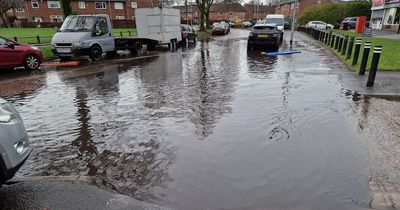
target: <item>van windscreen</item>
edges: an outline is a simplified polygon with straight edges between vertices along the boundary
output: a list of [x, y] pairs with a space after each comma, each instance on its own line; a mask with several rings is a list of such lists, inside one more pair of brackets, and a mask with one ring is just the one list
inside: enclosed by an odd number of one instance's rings
[[278, 26], [283, 26], [284, 24], [284, 19], [282, 18], [266, 18], [266, 23], [271, 24], [269, 23], [273, 23], [277, 25]]

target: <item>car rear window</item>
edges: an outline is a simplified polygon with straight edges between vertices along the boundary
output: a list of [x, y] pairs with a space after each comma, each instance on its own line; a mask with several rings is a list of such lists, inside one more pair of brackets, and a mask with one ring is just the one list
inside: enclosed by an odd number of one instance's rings
[[253, 32], [274, 32], [276, 31], [276, 27], [272, 26], [254, 26], [253, 28]]

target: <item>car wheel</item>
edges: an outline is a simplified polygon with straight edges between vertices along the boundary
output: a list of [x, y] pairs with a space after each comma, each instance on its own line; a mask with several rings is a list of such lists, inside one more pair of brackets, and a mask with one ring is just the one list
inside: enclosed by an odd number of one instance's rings
[[100, 46], [96, 45], [95, 45], [91, 47], [90, 50], [90, 57], [92, 61], [97, 61], [101, 60], [102, 56], [102, 50]]
[[247, 51], [251, 51], [253, 47], [252, 46], [248, 44], [247, 47]]
[[186, 38], [183, 38], [181, 44], [182, 42], [182, 46], [186, 47], [186, 45], [187, 45], [189, 40], [188, 37], [184, 37]]
[[29, 55], [27, 55], [24, 60], [24, 65], [25, 69], [30, 70], [37, 70], [39, 68], [40, 64], [40, 60], [39, 60], [38, 56], [31, 54]]

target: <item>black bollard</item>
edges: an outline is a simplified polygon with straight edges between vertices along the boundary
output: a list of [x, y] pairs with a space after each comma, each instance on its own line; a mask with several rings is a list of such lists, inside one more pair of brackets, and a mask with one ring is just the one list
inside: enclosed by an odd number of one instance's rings
[[328, 46], [330, 44], [332, 36], [332, 31], [329, 32], [328, 41]]
[[354, 37], [350, 37], [347, 52], [346, 60], [350, 59], [351, 57], [353, 47], [354, 43]]
[[336, 39], [336, 35], [334, 34], [332, 34], [330, 46], [332, 49], [334, 47], [335, 39]]
[[362, 42], [361, 38], [357, 38], [356, 40], [356, 44], [355, 48], [354, 55], [352, 63], [353, 66], [357, 64], [360, 50]]
[[364, 45], [364, 50], [361, 63], [359, 73], [359, 75], [364, 75], [365, 73], [368, 60], [369, 53], [371, 45], [371, 42], [366, 42]]
[[339, 43], [338, 50], [339, 54], [342, 50], [343, 42], [343, 36], [341, 35], [339, 39]]
[[382, 50], [382, 46], [375, 46], [374, 49], [372, 61], [367, 83], [366, 87], [373, 87], [379, 62], [380, 56]]
[[335, 41], [335, 50], [337, 50], [339, 45], [339, 35], [337, 35]]
[[341, 54], [344, 55], [345, 55], [347, 49], [348, 41], [349, 36], [347, 35], [345, 35], [343, 43], [342, 51]]

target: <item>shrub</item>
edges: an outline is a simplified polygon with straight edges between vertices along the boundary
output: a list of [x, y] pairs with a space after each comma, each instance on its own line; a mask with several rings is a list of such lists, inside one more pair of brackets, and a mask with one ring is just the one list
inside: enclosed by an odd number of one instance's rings
[[352, 3], [332, 4], [326, 4], [319, 6], [313, 6], [305, 9], [299, 19], [299, 24], [303, 25], [310, 21], [313, 21], [317, 20], [322, 21], [335, 25], [340, 25], [341, 21], [346, 17], [367, 16], [369, 19], [371, 12], [371, 2], [350, 2]]

